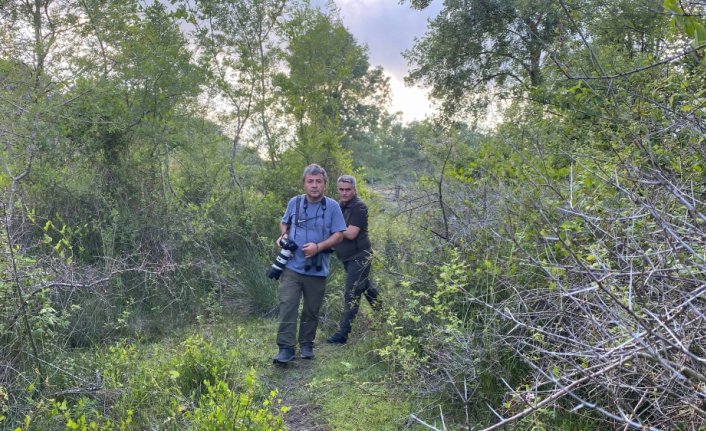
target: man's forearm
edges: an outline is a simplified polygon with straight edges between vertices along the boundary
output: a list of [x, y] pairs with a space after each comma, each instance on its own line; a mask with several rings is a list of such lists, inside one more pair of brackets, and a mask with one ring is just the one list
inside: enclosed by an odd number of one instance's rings
[[351, 225], [349, 225], [346, 230], [342, 234], [343, 238], [349, 240], [354, 240], [358, 235], [361, 229], [357, 226]]
[[325, 240], [317, 244], [319, 252], [330, 249], [334, 247], [341, 242], [343, 238], [343, 234], [340, 232], [336, 232], [329, 237]]

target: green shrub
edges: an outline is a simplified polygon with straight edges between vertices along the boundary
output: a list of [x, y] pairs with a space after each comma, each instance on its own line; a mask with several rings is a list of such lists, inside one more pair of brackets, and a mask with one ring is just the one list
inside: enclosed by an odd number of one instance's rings
[[230, 429], [283, 430], [283, 416], [287, 409], [277, 395], [277, 391], [265, 388], [257, 379], [247, 359], [241, 357], [241, 353], [255, 355], [259, 354], [246, 345], [242, 328], [231, 330], [229, 325], [227, 332], [220, 327], [214, 329], [225, 335], [211, 338], [206, 330], [173, 343], [166, 339], [161, 344], [143, 345], [127, 340], [99, 348], [95, 352], [54, 358], [53, 365], [71, 373], [71, 377], [51, 380], [53, 397], [49, 398], [33, 385], [23, 393], [12, 393], [11, 399], [0, 386], [0, 429], [9, 429], [22, 431], [95, 430], [105, 431], [158, 429], [163, 430], [215, 430]]
[[228, 349], [224, 346], [218, 347], [205, 340], [198, 335], [195, 335], [186, 339], [181, 345], [183, 352], [177, 356], [173, 360], [175, 382], [183, 395], [198, 398], [204, 394], [207, 382], [212, 385], [220, 380], [237, 376], [238, 371], [238, 353], [233, 349]]
[[234, 391], [224, 382], [218, 379], [212, 383], [208, 380], [204, 381], [205, 392], [199, 400], [198, 405], [194, 410], [186, 413], [185, 417], [190, 421], [189, 429], [201, 431], [214, 431], [244, 429], [255, 431], [276, 431], [285, 430], [283, 415], [289, 409], [285, 406], [280, 407], [282, 400], [278, 399], [276, 390], [271, 391], [264, 400], [258, 402], [257, 383], [253, 370], [245, 377], [245, 387], [240, 391]]

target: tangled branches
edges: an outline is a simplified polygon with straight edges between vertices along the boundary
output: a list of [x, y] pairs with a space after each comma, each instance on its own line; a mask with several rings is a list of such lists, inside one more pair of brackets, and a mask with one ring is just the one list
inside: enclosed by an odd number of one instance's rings
[[528, 414], [543, 404], [542, 400], [563, 398], [572, 400], [561, 404], [574, 412], [586, 407], [595, 410], [612, 423], [639, 428], [660, 429], [680, 424], [686, 429], [699, 429], [706, 421], [706, 259], [706, 219], [699, 208], [703, 208], [704, 185], [676, 184], [661, 171], [654, 169], [633, 169], [626, 175], [611, 178], [616, 192], [612, 208], [604, 207], [598, 215], [577, 205], [561, 207], [558, 218], [539, 208], [545, 222], [544, 251], [530, 250], [517, 243], [525, 253], [524, 265], [544, 275], [547, 284], [534, 286], [517, 286], [509, 279], [501, 277], [511, 294], [502, 305], [483, 303], [513, 327], [507, 334], [496, 333], [497, 341], [507, 346], [533, 370], [533, 379], [520, 398], [536, 400], [525, 410]]

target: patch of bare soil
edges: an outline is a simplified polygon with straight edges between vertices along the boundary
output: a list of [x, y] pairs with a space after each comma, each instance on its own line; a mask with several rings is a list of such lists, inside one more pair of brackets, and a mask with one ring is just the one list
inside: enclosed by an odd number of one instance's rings
[[324, 424], [320, 424], [320, 411], [317, 406], [313, 406], [308, 404], [295, 405], [290, 404], [291, 410], [285, 415], [285, 420], [288, 430], [293, 431], [327, 431], [330, 429]]
[[309, 394], [309, 385], [315, 372], [317, 358], [310, 360], [297, 359], [285, 365], [272, 365], [273, 369], [266, 379], [270, 381], [270, 386], [278, 388], [282, 404], [291, 408], [284, 416], [285, 423], [289, 431], [330, 431], [319, 405], [315, 404], [315, 400]]

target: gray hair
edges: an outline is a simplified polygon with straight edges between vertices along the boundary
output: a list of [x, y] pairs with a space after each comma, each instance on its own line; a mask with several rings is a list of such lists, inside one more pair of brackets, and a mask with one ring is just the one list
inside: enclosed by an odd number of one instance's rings
[[338, 178], [337, 182], [340, 182], [349, 183], [352, 185], [353, 189], [356, 189], [356, 178], [350, 175], [342, 175]]
[[328, 177], [326, 172], [325, 169], [317, 164], [310, 164], [305, 168], [302, 176], [302, 180], [304, 181], [306, 176], [309, 175], [322, 175], [324, 180], [324, 184], [328, 182]]

